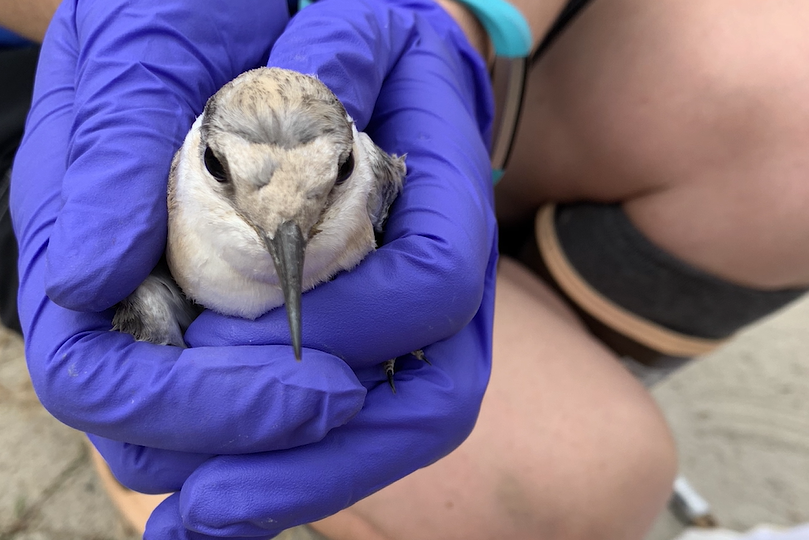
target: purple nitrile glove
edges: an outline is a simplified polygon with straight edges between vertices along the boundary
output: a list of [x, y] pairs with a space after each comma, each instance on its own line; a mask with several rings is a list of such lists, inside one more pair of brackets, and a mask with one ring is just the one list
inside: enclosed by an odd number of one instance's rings
[[[356, 268], [303, 295], [303, 364], [314, 349], [335, 352], [352, 366], [368, 390], [364, 408], [346, 425], [332, 430], [322, 441], [299, 448], [241, 456], [217, 456], [198, 466], [189, 477], [185, 473], [200, 462], [195, 457], [137, 448], [101, 450], [119, 458], [118, 476], [152, 490], [182, 488], [159, 507], [147, 526], [146, 538], [262, 537], [330, 515], [448, 453], [463, 441], [473, 426], [489, 375], [496, 255], [490, 167], [486, 147], [491, 105], [485, 68], [452, 20], [431, 1], [324, 0], [302, 11], [275, 44], [268, 64], [316, 74], [339, 94], [349, 112], [385, 151], [407, 154], [408, 178], [386, 226], [384, 245]], [[205, 312], [185, 335], [191, 346], [215, 346], [226, 343], [287, 344], [290, 336], [283, 311], [276, 310], [252, 322]], [[400, 359], [394, 396], [378, 362], [423, 347], [431, 365], [406, 357]], [[176, 471], [169, 475], [153, 474], [157, 469]]]
[[231, 0], [201, 4], [185, 0], [101, 1], [63, 2], [56, 14], [43, 44], [31, 112], [13, 170], [11, 211], [20, 247], [20, 312], [30, 373], [39, 398], [52, 414], [72, 427], [128, 443], [201, 454], [242, 453], [293, 447], [322, 439], [330, 429], [343, 424], [362, 407], [366, 391], [345, 363], [325, 353], [310, 351], [304, 364], [295, 363], [288, 346], [223, 346], [182, 349], [135, 342], [131, 336], [110, 331], [112, 310], [102, 311], [125, 297], [151, 270], [164, 248], [166, 232], [166, 182], [171, 156], [210, 94], [239, 73], [265, 60], [270, 47], [288, 21], [286, 0]]
[[[186, 335], [193, 348], [181, 355], [172, 348], [132, 344], [119, 336], [92, 331], [109, 329], [109, 312], [93, 316], [68, 312], [66, 330], [55, 336], [41, 335], [38, 392], [52, 398], [52, 408], [105, 436], [160, 448], [127, 445], [93, 437], [120, 480], [147, 492], [183, 490], [163, 503], [150, 522], [146, 537], [199, 537], [194, 531], [215, 536], [266, 536], [293, 525], [329, 515], [453, 450], [471, 430], [489, 374], [495, 261], [495, 233], [489, 165], [484, 140], [488, 137], [491, 103], [485, 69], [451, 19], [431, 2], [326, 1], [304, 10], [272, 52], [271, 64], [317, 74], [338, 93], [361, 129], [374, 111], [367, 130], [385, 150], [408, 154], [409, 178], [386, 228], [385, 246], [356, 268], [304, 296], [304, 362], [291, 362], [285, 314], [273, 312], [252, 323], [205, 313]], [[323, 411], [323, 432], [337, 424], [329, 421], [355, 394], [347, 373], [333, 371], [341, 361], [318, 350], [337, 353], [353, 366], [367, 391], [366, 406], [349, 424], [331, 431], [318, 443], [282, 451], [210, 458], [209, 453], [237, 453], [273, 447], [263, 428], [276, 421], [284, 434], [296, 423], [298, 408]], [[29, 213], [51, 212], [25, 235], [26, 221], [18, 219], [18, 234], [31, 245], [23, 259], [22, 269], [32, 268], [21, 287], [31, 289], [26, 328], [48, 321], [38, 311], [59, 309], [43, 298], [42, 254], [56, 209], [40, 210], [33, 201]], [[144, 433], [131, 416], [143, 413], [149, 423], [163, 411], [126, 405], [137, 387], [128, 381], [139, 362], [151, 362], [141, 373], [155, 373], [155, 382], [140, 377], [154, 401], [176, 413], [182, 434]], [[289, 391], [285, 377], [299, 373], [300, 399], [285, 410], [292, 418], [270, 414], [254, 398], [274, 386], [255, 379], [279, 376], [263, 370], [270, 367], [281, 372], [280, 391]], [[400, 360], [396, 396], [387, 387], [379, 361], [423, 346], [432, 366], [412, 359]], [[222, 421], [200, 426], [201, 439], [180, 444], [192, 426], [184, 426], [186, 399], [200, 398], [198, 415]], [[72, 349], [112, 338], [124, 341], [100, 343], [90, 371]], [[302, 402], [312, 380], [334, 385], [315, 396], [315, 408]], [[53, 127], [72, 110], [48, 119], [63, 105], [57, 98], [41, 110]], [[77, 396], [68, 376], [96, 382], [92, 392]], [[302, 442], [316, 431], [310, 428], [305, 437], [284, 437], [284, 443]], [[47, 190], [32, 190], [32, 197], [54, 198]], [[215, 371], [198, 371], [223, 356]], [[262, 344], [229, 349], [225, 344]], [[209, 351], [201, 361], [191, 356]], [[211, 389], [222, 378], [227, 384]]]

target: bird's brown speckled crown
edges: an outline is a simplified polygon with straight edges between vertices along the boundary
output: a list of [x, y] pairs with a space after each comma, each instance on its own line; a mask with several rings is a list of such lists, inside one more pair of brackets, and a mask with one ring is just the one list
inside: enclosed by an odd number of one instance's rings
[[244, 73], [226, 85], [208, 100], [204, 110], [201, 136], [204, 141], [219, 131], [227, 132], [241, 137], [250, 143], [274, 145], [284, 148], [292, 148], [309, 142], [322, 135], [345, 136], [345, 144], [349, 145], [352, 137], [351, 126], [345, 109], [338, 99], [324, 84], [314, 77], [279, 68], [258, 68]]

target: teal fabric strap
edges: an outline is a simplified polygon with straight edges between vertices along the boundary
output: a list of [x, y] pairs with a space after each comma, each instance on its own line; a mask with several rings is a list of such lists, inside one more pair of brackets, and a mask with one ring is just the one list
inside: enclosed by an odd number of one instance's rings
[[532, 38], [529, 25], [521, 13], [513, 6], [505, 0], [455, 0], [467, 7], [479, 20], [491, 39], [497, 56], [512, 58], [523, 58], [530, 55], [532, 43]]
[[505, 0], [454, 0], [468, 8], [479, 21], [489, 35], [497, 57], [509, 59], [509, 71], [508, 86], [504, 91], [506, 103], [499, 100], [496, 109], [501, 109], [500, 120], [495, 128], [492, 153], [495, 163], [492, 172], [492, 183], [496, 185], [504, 175], [504, 168], [513, 143], [524, 87], [524, 81], [527, 59], [531, 53], [532, 39], [530, 27], [521, 12]]

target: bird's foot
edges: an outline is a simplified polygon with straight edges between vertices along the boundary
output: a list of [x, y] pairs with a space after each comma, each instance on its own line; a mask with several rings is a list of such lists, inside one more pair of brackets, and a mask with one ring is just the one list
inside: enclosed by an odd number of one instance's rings
[[[390, 386], [393, 393], [396, 394], [395, 382], [394, 381], [395, 366], [396, 358], [388, 360], [383, 363], [383, 367], [388, 380]], [[423, 350], [419, 349], [411, 353], [414, 357], [430, 365], [431, 364], [424, 354]]]
[[432, 365], [430, 361], [426, 358], [426, 356], [423, 351], [423, 350], [419, 349], [419, 350], [414, 351], [411, 353], [415, 358], [424, 362], [428, 364], [428, 365]]
[[394, 358], [384, 362], [383, 367], [387, 377], [390, 386], [393, 393], [396, 394], [396, 390], [394, 380], [394, 371], [396, 359]]

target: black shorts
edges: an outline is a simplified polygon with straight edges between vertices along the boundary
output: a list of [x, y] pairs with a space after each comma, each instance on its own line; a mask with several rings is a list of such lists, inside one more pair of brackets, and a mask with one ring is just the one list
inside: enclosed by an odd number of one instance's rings
[[5, 326], [20, 333], [20, 326], [16, 305], [18, 281], [17, 270], [17, 245], [14, 237], [8, 205], [10, 169], [22, 136], [25, 120], [30, 107], [34, 78], [39, 52], [39, 46], [0, 49], [0, 71], [5, 75], [3, 83], [0, 87], [0, 322]]

